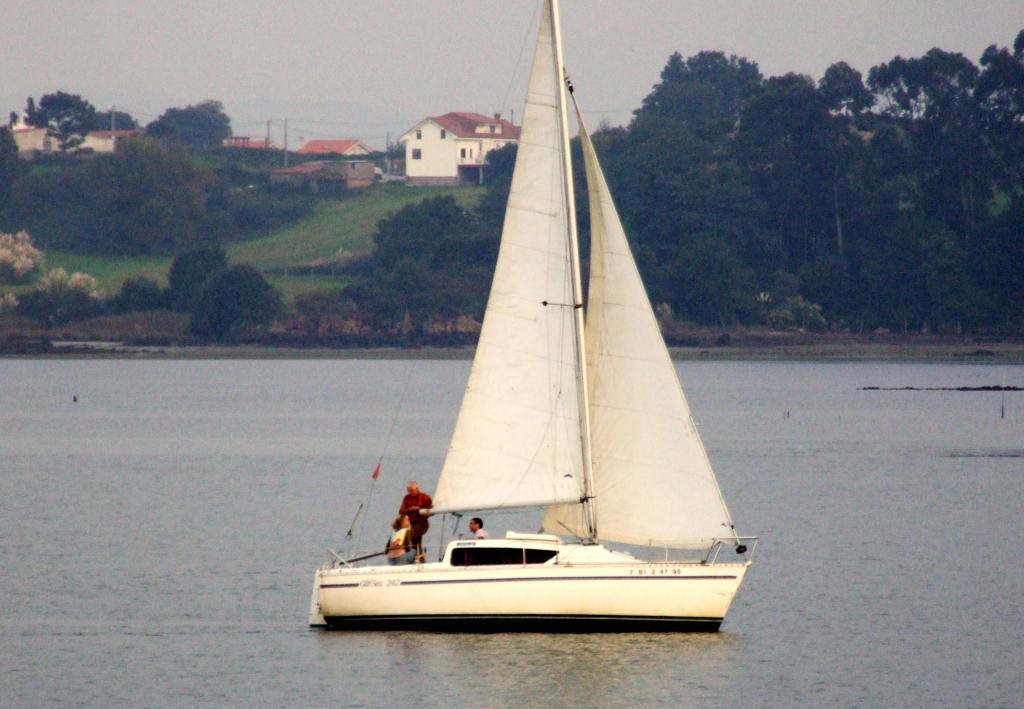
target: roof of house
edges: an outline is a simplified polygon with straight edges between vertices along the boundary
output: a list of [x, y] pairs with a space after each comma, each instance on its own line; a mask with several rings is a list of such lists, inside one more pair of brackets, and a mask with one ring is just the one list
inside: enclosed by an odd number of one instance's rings
[[[483, 136], [498, 137], [509, 139], [518, 139], [520, 134], [520, 128], [508, 121], [499, 117], [489, 116], [472, 112], [450, 112], [440, 116], [436, 116], [428, 118], [456, 136], [464, 138], [478, 138]], [[479, 126], [497, 124], [501, 126], [501, 133], [479, 133], [475, 131]]]
[[344, 154], [353, 147], [358, 146], [368, 150], [358, 139], [318, 139], [307, 141], [297, 152], [305, 154], [324, 154], [333, 153]]

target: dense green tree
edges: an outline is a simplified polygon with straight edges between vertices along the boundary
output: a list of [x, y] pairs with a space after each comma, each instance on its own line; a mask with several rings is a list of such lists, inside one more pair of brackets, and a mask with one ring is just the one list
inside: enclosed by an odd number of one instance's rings
[[205, 284], [213, 274], [224, 271], [227, 267], [227, 258], [225, 252], [220, 247], [208, 247], [182, 253], [174, 258], [168, 276], [169, 285], [167, 301], [170, 307], [177, 310], [188, 311], [192, 310]]
[[980, 120], [995, 168], [995, 178], [1003, 194], [1010, 200], [1016, 202], [1024, 199], [1024, 29], [1017, 35], [1013, 50], [991, 46], [987, 48], [981, 58], [982, 70], [978, 78], [975, 93], [980, 112]]
[[831, 187], [838, 157], [829, 106], [810, 77], [789, 74], [769, 79], [744, 108], [737, 140], [737, 147], [755, 177], [760, 196], [771, 208], [772, 219], [784, 246], [787, 270], [798, 272], [814, 260], [830, 229], [833, 216]]
[[207, 228], [209, 196], [216, 183], [210, 172], [180, 147], [162, 145], [149, 139], [133, 138], [122, 142], [117, 152], [70, 164], [59, 170], [35, 171], [20, 182], [16, 202], [17, 215], [31, 231], [39, 244], [47, 248], [56, 246], [85, 252], [122, 254], [165, 253], [197, 246], [210, 242], [212, 232]]
[[183, 108], [169, 108], [156, 120], [146, 126], [146, 135], [168, 142], [177, 142], [200, 149], [210, 149], [220, 147], [224, 140], [231, 136], [230, 118], [223, 112], [223, 104], [218, 101], [208, 100], [195, 105], [190, 105]]
[[884, 114], [906, 132], [913, 151], [914, 174], [919, 183], [921, 203], [916, 206], [925, 214], [938, 215], [965, 240], [969, 239], [981, 215], [980, 211], [991, 191], [985, 166], [977, 106], [973, 91], [979, 73], [977, 67], [961, 54], [932, 49], [922, 57], [907, 59], [900, 57], [871, 69], [868, 81]]
[[828, 67], [818, 86], [822, 99], [832, 112], [854, 119], [860, 117], [873, 103], [873, 97], [864, 84], [861, 73], [844, 62], [838, 62]]
[[28, 125], [48, 128], [47, 133], [57, 139], [61, 151], [72, 150], [80, 145], [91, 127], [96, 109], [79, 95], [59, 91], [55, 93], [42, 96], [37, 106], [30, 97], [26, 112]]
[[5, 215], [11, 203], [14, 187], [21, 173], [21, 166], [18, 156], [17, 146], [8, 128], [0, 126], [0, 229], [9, 227]]
[[121, 312], [153, 310], [167, 307], [167, 293], [153, 280], [143, 277], [125, 280], [118, 295], [113, 299], [112, 304], [115, 309]]
[[712, 51], [705, 51], [684, 60], [678, 52], [671, 55], [661, 74], [661, 80], [644, 100], [635, 117], [636, 122], [655, 117], [668, 118], [679, 122], [701, 139], [715, 142], [725, 139], [735, 126], [745, 101], [762, 80], [757, 64], [743, 58]]
[[203, 338], [220, 340], [257, 331], [281, 317], [284, 310], [280, 295], [253, 267], [242, 264], [237, 264], [212, 276], [202, 288], [192, 310], [190, 329], [193, 334]]
[[376, 249], [358, 281], [343, 292], [339, 298], [352, 300], [360, 305], [360, 312], [381, 326], [390, 327], [400, 322], [408, 315], [417, 331], [431, 318], [456, 316], [464, 313], [481, 316], [496, 255], [497, 240], [492, 230], [485, 228], [476, 216], [458, 205], [452, 197], [435, 197], [403, 208], [390, 217], [380, 221], [375, 236]]
[[129, 113], [113, 110], [113, 117], [110, 110], [106, 111], [97, 111], [94, 116], [89, 130], [107, 131], [112, 130], [133, 130], [139, 127], [137, 122]]

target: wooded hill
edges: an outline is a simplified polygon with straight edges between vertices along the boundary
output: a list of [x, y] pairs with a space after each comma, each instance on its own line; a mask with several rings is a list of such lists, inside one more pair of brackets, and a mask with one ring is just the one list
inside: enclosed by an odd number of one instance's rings
[[[843, 62], [832, 65], [820, 79], [794, 74], [765, 78], [753, 61], [717, 52], [673, 56], [627, 127], [599, 127], [594, 140], [652, 300], [665, 324], [683, 321], [726, 328], [743, 324], [781, 329], [1016, 334], [1024, 333], [1024, 30], [1009, 48], [989, 47], [976, 64], [963, 55], [935, 49], [918, 58], [897, 57], [863, 74]], [[103, 166], [79, 166], [73, 177], [56, 165], [40, 165], [0, 197], [7, 219], [37, 220], [44, 248], [59, 246], [66, 252], [165, 254], [237, 240], [229, 249], [241, 262], [252, 234], [302, 233], [301, 225], [322, 207], [286, 195], [264, 200], [257, 167], [223, 152], [140, 142]], [[333, 289], [319, 293], [305, 286], [296, 294], [297, 336], [315, 334], [328, 319], [352, 328], [417, 339], [447, 320], [481, 317], [488, 290], [514, 157], [514, 146], [489, 154], [489, 182], [479, 204], [444, 196], [405, 206], [378, 222], [369, 254], [343, 254], [332, 263]], [[119, 212], [116, 189], [83, 198], [81, 184], [119, 184], [130, 173], [152, 180], [153, 214], [139, 214], [130, 199]], [[26, 184], [64, 205], [48, 212], [24, 210]], [[110, 214], [102, 232], [82, 218], [87, 200], [99, 199]], [[586, 190], [577, 189], [583, 245], [587, 243]], [[0, 149], [0, 172], [11, 164]], [[289, 238], [274, 243], [289, 252]]]
[[[603, 128], [593, 137], [652, 299], [664, 317], [711, 325], [764, 324], [774, 327], [863, 331], [881, 327], [901, 331], [1021, 333], [1024, 322], [1024, 34], [1019, 33], [1012, 49], [989, 47], [978, 66], [964, 56], [935, 49], [918, 58], [897, 58], [871, 69], [866, 78], [845, 63], [833, 64], [819, 81], [797, 74], [765, 78], [752, 61], [716, 52], [671, 56], [655, 86], [626, 128]], [[418, 245], [394, 262], [394, 247], [381, 248], [367, 268], [368, 283], [388, 282], [388, 294], [349, 289], [354, 305], [387, 317], [408, 309], [419, 322], [451, 305], [440, 290], [432, 305], [411, 290], [460, 272], [471, 256], [495, 253], [474, 244], [496, 234], [513, 156], [493, 153], [492, 182], [477, 213], [451, 214], [449, 234], [466, 233], [464, 249], [443, 239], [444, 252], [462, 256], [446, 263], [417, 231], [428, 212], [437, 218], [439, 204], [410, 208], [378, 235], [378, 239]], [[460, 304], [481, 312], [488, 282], [481, 278], [471, 299], [463, 292]], [[586, 191], [579, 188], [581, 229], [586, 242]], [[387, 280], [385, 274], [399, 267], [409, 274], [436, 274]], [[402, 238], [394, 234], [401, 221], [407, 224]]]

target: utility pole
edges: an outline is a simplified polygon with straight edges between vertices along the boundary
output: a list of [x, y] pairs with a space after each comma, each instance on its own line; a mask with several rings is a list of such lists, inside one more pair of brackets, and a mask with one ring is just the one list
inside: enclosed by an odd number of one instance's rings
[[265, 148], [268, 149], [270, 148], [270, 131], [271, 121], [268, 119], [266, 122], [266, 131]]
[[288, 119], [284, 117], [283, 121], [284, 127], [284, 143], [283, 164], [284, 168], [288, 166]]

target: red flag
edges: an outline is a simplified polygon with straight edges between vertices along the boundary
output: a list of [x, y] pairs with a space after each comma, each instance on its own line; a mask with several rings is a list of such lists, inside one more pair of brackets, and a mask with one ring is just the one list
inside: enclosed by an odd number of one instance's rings
[[381, 471], [381, 465], [379, 461], [373, 471], [372, 475], [372, 479], [375, 481], [378, 479]]

